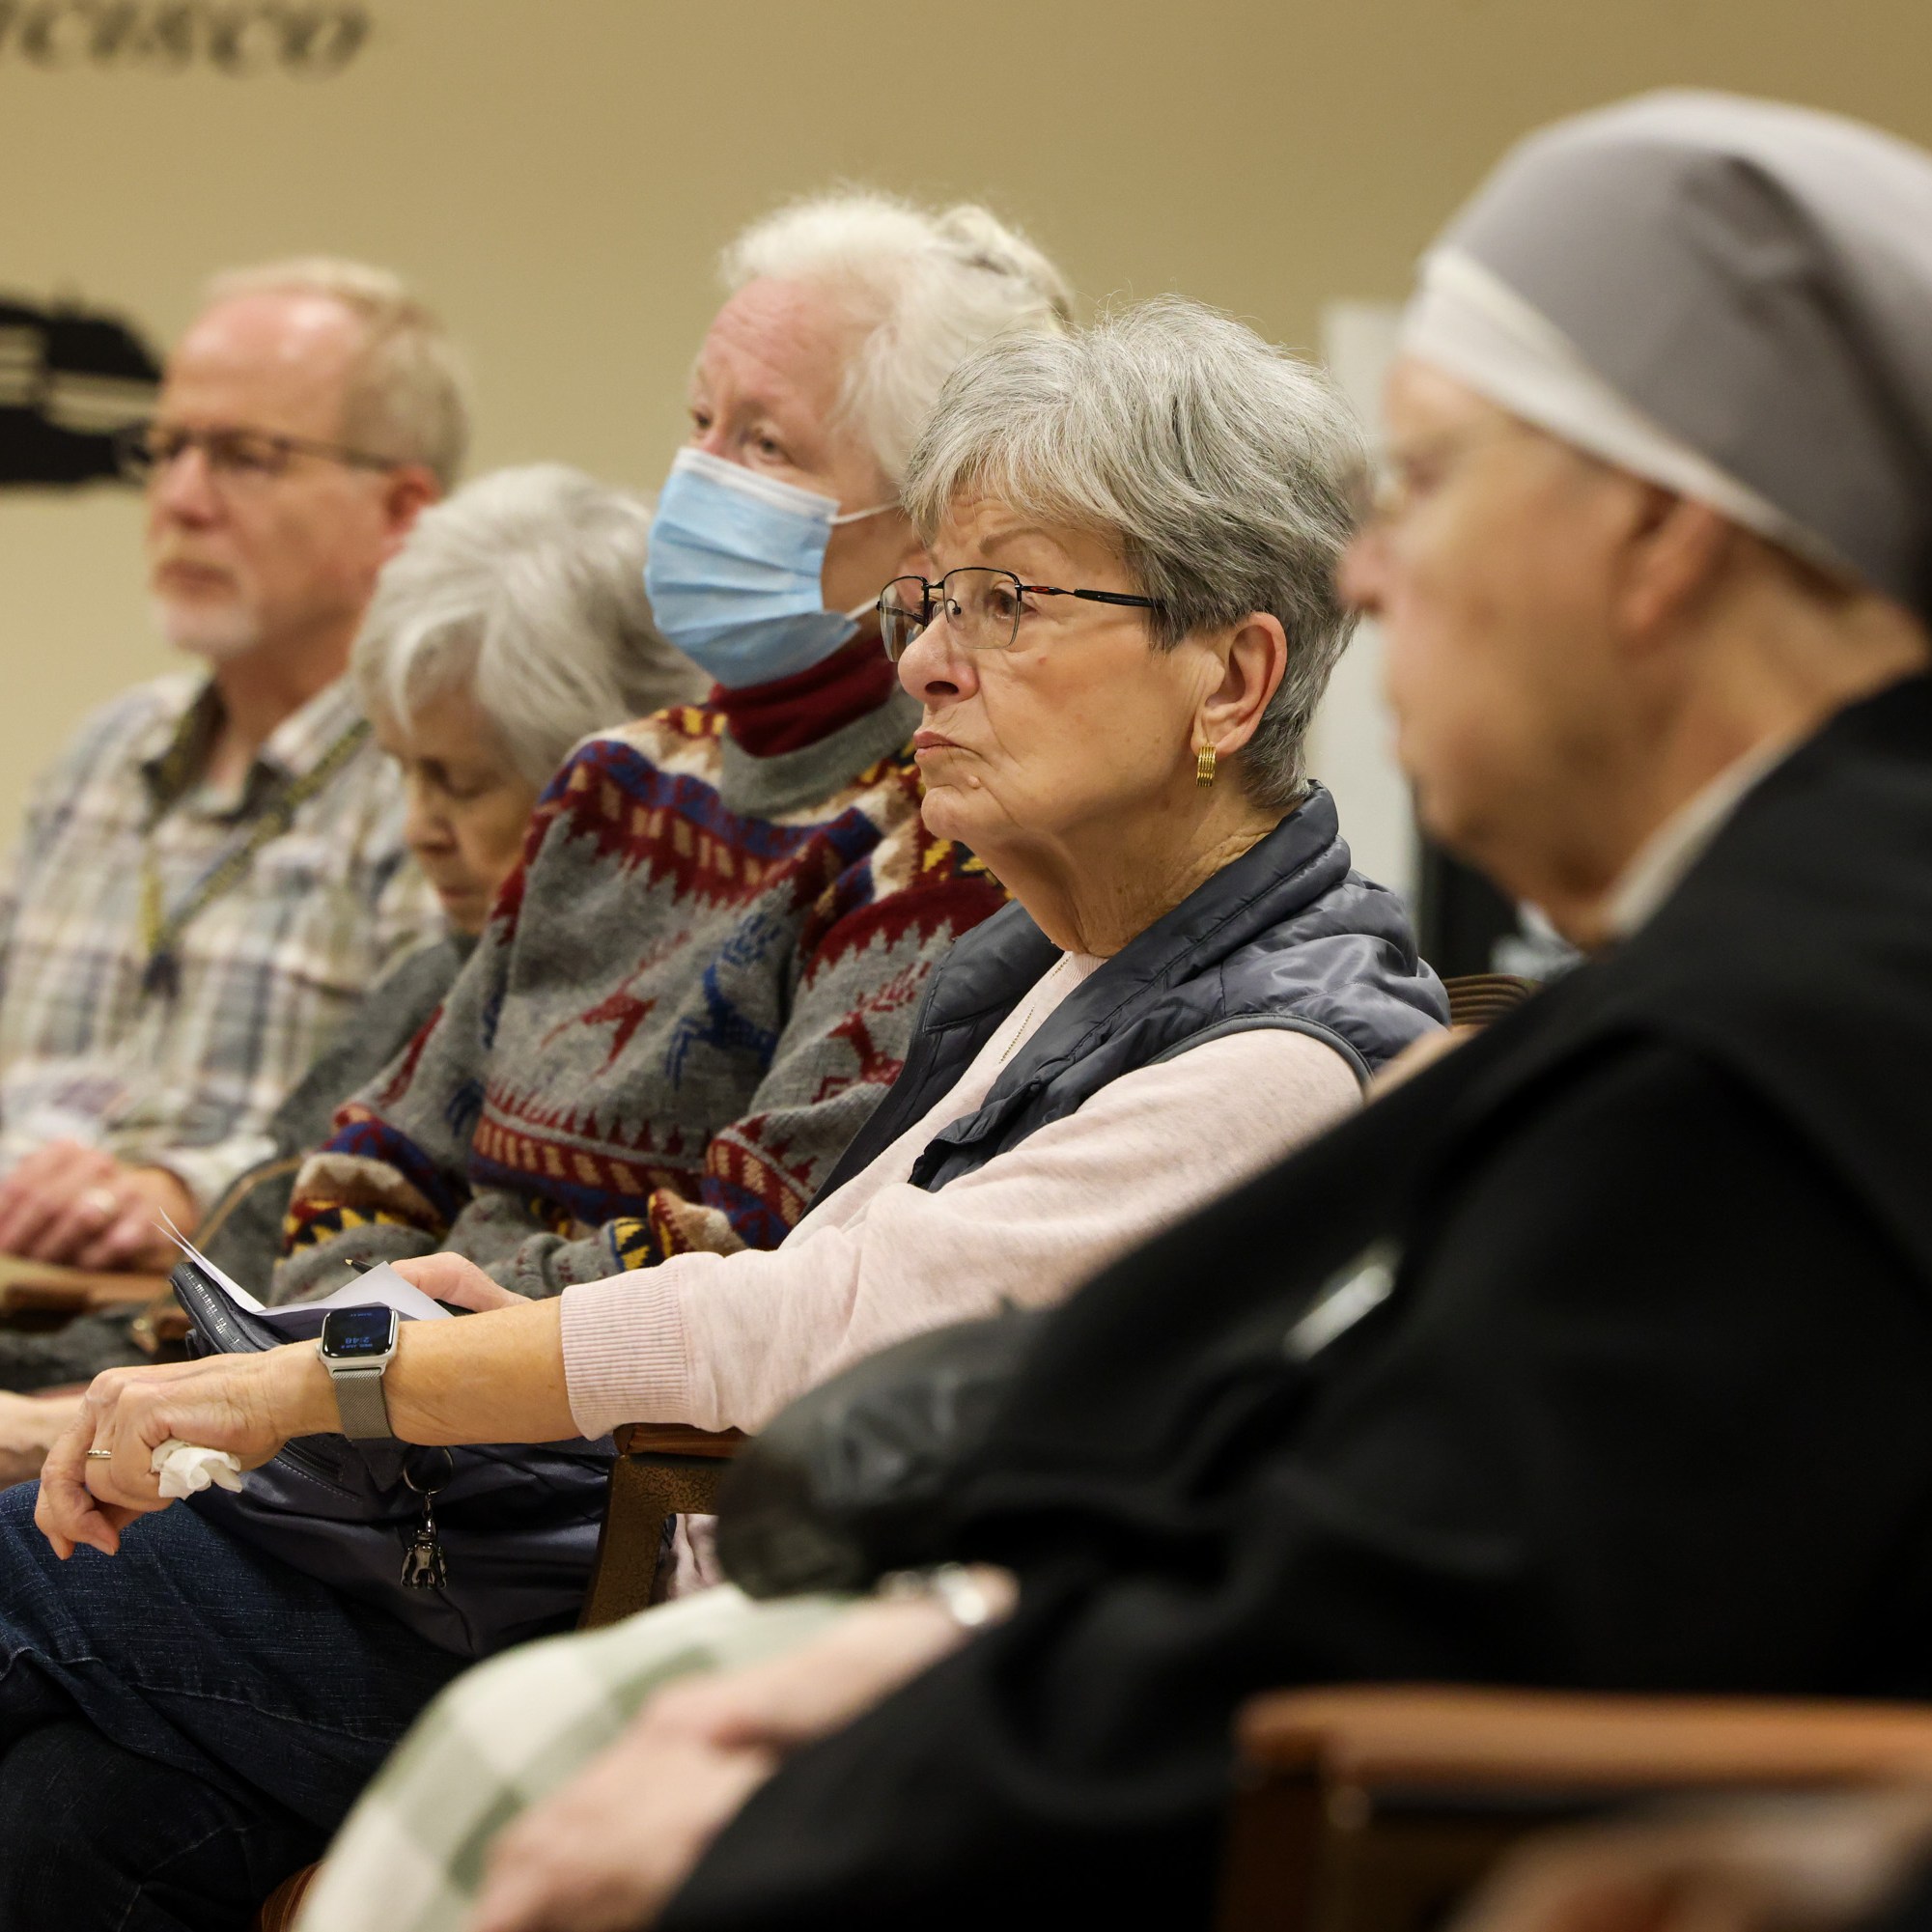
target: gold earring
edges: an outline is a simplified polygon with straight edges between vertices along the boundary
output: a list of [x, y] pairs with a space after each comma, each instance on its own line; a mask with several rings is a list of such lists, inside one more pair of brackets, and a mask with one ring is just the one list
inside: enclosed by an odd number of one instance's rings
[[1217, 779], [1218, 752], [1211, 743], [1198, 748], [1195, 774], [1197, 787], [1204, 789], [1212, 788]]

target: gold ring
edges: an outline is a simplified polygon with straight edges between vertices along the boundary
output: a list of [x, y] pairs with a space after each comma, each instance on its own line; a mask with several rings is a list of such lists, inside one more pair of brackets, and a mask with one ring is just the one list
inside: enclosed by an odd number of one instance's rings
[[112, 1460], [113, 1452], [109, 1450], [91, 1448], [84, 1453], [88, 1459], [96, 1459]]

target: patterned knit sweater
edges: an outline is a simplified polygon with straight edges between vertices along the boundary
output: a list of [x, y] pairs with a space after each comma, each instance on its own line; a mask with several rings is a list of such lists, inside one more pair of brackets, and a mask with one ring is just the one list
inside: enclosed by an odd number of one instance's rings
[[582, 744], [559, 772], [533, 816], [521, 869], [504, 888], [485, 936], [440, 1009], [385, 1074], [337, 1114], [334, 1134], [298, 1175], [275, 1296], [283, 1300], [335, 1284], [348, 1262], [453, 1250], [479, 1262], [502, 1284], [537, 1296], [685, 1251], [776, 1246], [898, 1073], [925, 975], [957, 937], [1003, 903], [1001, 888], [965, 851], [926, 833], [909, 741], [918, 709], [893, 686], [891, 696], [814, 743], [761, 758], [744, 751], [714, 706], [675, 709]]

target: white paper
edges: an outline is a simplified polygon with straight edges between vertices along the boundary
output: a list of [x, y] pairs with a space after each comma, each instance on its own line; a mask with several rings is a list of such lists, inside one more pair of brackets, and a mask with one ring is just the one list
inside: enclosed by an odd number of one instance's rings
[[406, 1280], [386, 1261], [361, 1274], [328, 1297], [269, 1309], [203, 1255], [164, 1214], [165, 1230], [183, 1253], [207, 1274], [240, 1309], [272, 1322], [298, 1315], [303, 1310], [386, 1305], [406, 1320], [450, 1320], [450, 1311]]
[[161, 1219], [167, 1233], [183, 1253], [216, 1282], [244, 1312], [260, 1314], [265, 1312], [264, 1304], [237, 1283], [197, 1249], [163, 1211]]
[[353, 1277], [347, 1285], [325, 1298], [260, 1310], [270, 1322], [307, 1310], [383, 1305], [391, 1307], [405, 1320], [450, 1320], [450, 1311], [408, 1282], [386, 1262]]

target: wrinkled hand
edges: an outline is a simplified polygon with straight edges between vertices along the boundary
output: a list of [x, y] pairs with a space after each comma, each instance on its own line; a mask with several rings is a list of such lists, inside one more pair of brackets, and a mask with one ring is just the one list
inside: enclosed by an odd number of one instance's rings
[[1773, 1799], [1688, 1808], [1678, 1817], [1547, 1834], [1511, 1858], [1457, 1920], [1452, 1932], [1834, 1932], [1874, 1913], [1932, 1845], [1932, 1788], [1856, 1795]]
[[[223, 1356], [165, 1366], [109, 1369], [97, 1377], [81, 1400], [73, 1421], [46, 1456], [35, 1523], [64, 1561], [82, 1543], [111, 1555], [119, 1552], [120, 1532], [133, 1518], [167, 1507], [150, 1464], [154, 1448], [171, 1438], [229, 1451], [248, 1470], [268, 1461], [292, 1436], [332, 1431], [339, 1426], [333, 1391], [313, 1341], [250, 1355]], [[89, 1448], [108, 1450], [107, 1460], [88, 1459]]]
[[0, 1488], [34, 1479], [49, 1450], [73, 1420], [79, 1410], [80, 1396], [39, 1397], [0, 1392]]
[[[689, 1738], [727, 1748], [758, 1747], [785, 1752], [839, 1730], [965, 1642], [967, 1635], [935, 1600], [922, 1597], [861, 1601], [805, 1644], [755, 1665], [681, 1679], [667, 1686], [643, 1708], [631, 1735]], [[996, 1615], [1006, 1614], [1015, 1597], [1013, 1579], [1004, 1571], [978, 1566], [971, 1572]]]
[[527, 1298], [499, 1285], [479, 1266], [460, 1256], [445, 1252], [392, 1263], [397, 1273], [429, 1297], [478, 1312], [523, 1304]]
[[[964, 1642], [966, 1636], [937, 1603], [918, 1599], [857, 1605], [812, 1641], [758, 1665], [676, 1681], [648, 1701], [625, 1735], [585, 1772], [503, 1833], [494, 1848], [471, 1932], [630, 1932], [655, 1920], [715, 1836], [791, 1750], [841, 1728]], [[984, 1570], [975, 1576], [995, 1602], [1011, 1603], [1011, 1579]]]
[[127, 1166], [104, 1151], [67, 1138], [46, 1143], [22, 1159], [0, 1183], [0, 1251], [37, 1260], [97, 1270], [165, 1267], [173, 1246], [154, 1222], [164, 1211], [185, 1232], [191, 1232], [198, 1211], [183, 1183], [164, 1168]]
[[[776, 1767], [777, 1757], [769, 1751], [721, 1750], [693, 1742], [656, 1740], [643, 1761], [622, 1742], [564, 1790], [501, 1835], [471, 1932], [631, 1932], [652, 1922], [724, 1825]], [[541, 1836], [530, 1830], [541, 1819]]]

